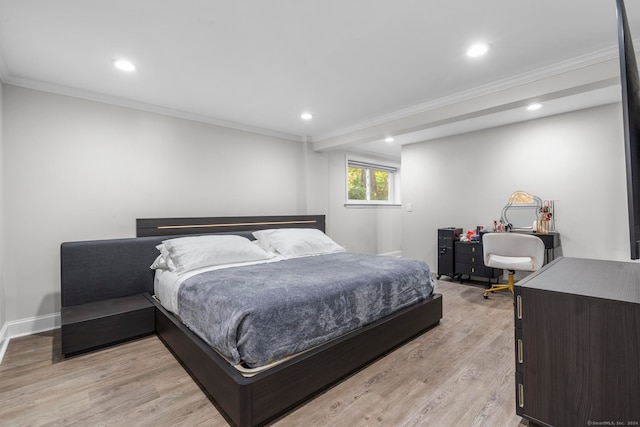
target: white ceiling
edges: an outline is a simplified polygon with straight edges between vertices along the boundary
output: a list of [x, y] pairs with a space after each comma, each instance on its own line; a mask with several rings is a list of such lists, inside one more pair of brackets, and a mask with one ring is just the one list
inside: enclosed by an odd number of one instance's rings
[[[545, 101], [556, 105], [525, 117], [521, 108], [529, 95], [523, 93], [518, 104], [515, 88], [618, 58], [615, 0], [462, 0], [455, 2], [433, 2], [414, 0], [259, 0], [228, 1], [214, 0], [0, 0], [0, 77], [3, 82], [214, 123], [290, 139], [318, 143], [317, 149], [346, 146], [351, 149], [398, 155], [398, 145], [620, 100], [618, 81], [601, 77], [574, 83], [580, 87], [572, 92], [567, 85]], [[408, 126], [393, 125], [400, 119], [419, 114], [437, 116], [436, 110], [509, 89], [514, 93], [499, 109], [492, 103], [483, 114], [449, 114], [450, 119]], [[474, 59], [466, 57], [465, 50], [476, 40], [492, 44], [488, 55]], [[627, 0], [627, 12], [633, 33], [640, 34], [640, 4]], [[111, 65], [115, 58], [128, 58], [138, 66], [134, 74], [121, 73]], [[302, 111], [312, 112], [315, 118], [308, 123], [299, 118]], [[391, 133], [397, 138], [395, 144], [380, 143], [384, 136]], [[371, 130], [363, 138], [362, 129]]]

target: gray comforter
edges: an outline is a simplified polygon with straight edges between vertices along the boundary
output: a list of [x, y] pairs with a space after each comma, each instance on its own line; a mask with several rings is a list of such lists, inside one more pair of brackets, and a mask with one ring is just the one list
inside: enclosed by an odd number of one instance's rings
[[186, 325], [234, 364], [244, 363], [247, 367], [258, 367], [310, 348], [365, 325], [430, 296], [433, 290], [429, 267], [423, 262], [407, 259], [346, 253], [333, 254], [292, 259], [272, 263], [210, 271], [185, 280], [179, 289], [178, 300], [180, 316]]

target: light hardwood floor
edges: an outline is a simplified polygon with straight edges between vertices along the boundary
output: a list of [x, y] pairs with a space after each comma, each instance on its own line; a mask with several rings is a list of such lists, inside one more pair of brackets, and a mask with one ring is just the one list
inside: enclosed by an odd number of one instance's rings
[[[440, 324], [273, 423], [274, 426], [487, 426], [514, 427], [528, 425], [515, 414], [513, 328], [513, 306], [511, 297], [506, 293], [492, 294], [487, 301], [482, 296], [483, 286], [463, 285], [444, 280], [436, 282], [436, 291], [443, 294], [444, 316]], [[196, 384], [157, 337], [153, 336], [64, 360], [60, 355], [59, 330], [11, 340], [0, 368], [0, 426], [224, 426], [229, 425]]]

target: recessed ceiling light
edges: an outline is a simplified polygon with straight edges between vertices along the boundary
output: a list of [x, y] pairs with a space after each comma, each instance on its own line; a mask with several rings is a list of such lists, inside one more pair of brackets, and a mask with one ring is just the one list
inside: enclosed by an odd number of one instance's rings
[[113, 63], [115, 67], [122, 71], [128, 72], [132, 72], [136, 70], [136, 68], [134, 64], [127, 60], [121, 59], [117, 59], [119, 60], [114, 60]]
[[490, 47], [488, 44], [482, 43], [478, 43], [473, 45], [466, 51], [468, 56], [473, 58], [481, 56], [487, 53]]
[[310, 120], [314, 117], [313, 116], [312, 114], [308, 112], [305, 112], [300, 115], [301, 119], [306, 120]]
[[534, 103], [527, 106], [527, 108], [528, 111], [534, 111], [539, 109], [543, 107], [542, 106], [540, 103]]
[[388, 143], [394, 142], [394, 138], [392, 137], [386, 137], [384, 141]]

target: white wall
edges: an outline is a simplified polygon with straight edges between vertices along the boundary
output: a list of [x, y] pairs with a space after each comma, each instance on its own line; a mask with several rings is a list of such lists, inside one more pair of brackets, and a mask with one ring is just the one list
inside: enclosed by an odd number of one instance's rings
[[[329, 197], [329, 192], [328, 183], [329, 179], [328, 162], [328, 155], [325, 153], [316, 153], [312, 151], [312, 145], [306, 142], [303, 146], [303, 155], [304, 161], [299, 165], [305, 173], [301, 174], [305, 177], [304, 185], [300, 185], [301, 189], [300, 206], [301, 213], [314, 214], [319, 212], [328, 213]], [[327, 215], [327, 232], [332, 219]], [[340, 237], [332, 235], [333, 239]]]
[[5, 272], [4, 249], [5, 244], [4, 231], [5, 226], [4, 217], [4, 177], [5, 171], [3, 157], [3, 137], [4, 133], [3, 128], [3, 91], [4, 87], [1, 81], [0, 84], [0, 348], [2, 347], [3, 333], [2, 334], [6, 319], [6, 305], [4, 278], [5, 277], [4, 270]]
[[[135, 219], [146, 217], [252, 215], [270, 214], [327, 213], [326, 173], [306, 177], [307, 164], [313, 170], [326, 171], [326, 156], [307, 151], [305, 144], [256, 134], [12, 86], [4, 85], [4, 148], [6, 249], [5, 264], [6, 321], [46, 315], [60, 311], [59, 244], [65, 241], [127, 237], [135, 236]], [[322, 196], [308, 205], [307, 194], [310, 188]]]
[[488, 225], [500, 217], [501, 210], [514, 190], [530, 191], [544, 200], [556, 200], [557, 230], [561, 233], [562, 254], [566, 256], [629, 261], [627, 202], [621, 104], [615, 104], [482, 131], [404, 146], [402, 152], [403, 184], [403, 202], [413, 202], [413, 212], [402, 212], [403, 256], [424, 260], [437, 271], [437, 227], [456, 226], [469, 230], [478, 225]]
[[402, 249], [402, 222], [401, 209], [397, 207], [345, 207], [346, 165], [346, 153], [341, 151], [329, 152], [329, 215], [331, 219], [328, 229], [329, 234], [339, 239], [338, 243], [345, 245], [349, 251], [362, 253], [377, 254], [399, 253]]

